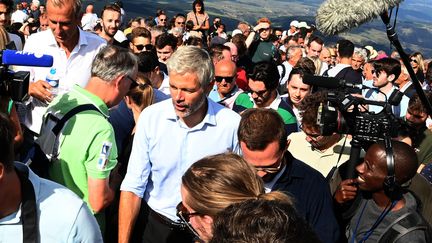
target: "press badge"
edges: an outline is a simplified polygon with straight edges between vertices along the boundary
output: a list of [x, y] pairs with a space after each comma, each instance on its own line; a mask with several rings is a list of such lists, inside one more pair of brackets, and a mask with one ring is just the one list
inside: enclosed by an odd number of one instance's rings
[[107, 165], [110, 153], [111, 152], [112, 144], [111, 142], [105, 141], [102, 146], [100, 154], [98, 159], [97, 166], [98, 169], [101, 170], [105, 169], [105, 168]]

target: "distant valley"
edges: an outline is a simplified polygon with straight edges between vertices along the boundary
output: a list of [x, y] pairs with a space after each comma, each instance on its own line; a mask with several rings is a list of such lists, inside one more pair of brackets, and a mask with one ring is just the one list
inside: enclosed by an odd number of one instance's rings
[[[271, 19], [275, 26], [287, 28], [291, 20], [307, 21], [309, 24], [315, 22], [315, 15], [317, 9], [323, 1], [321, 0], [306, 0], [302, 1], [294, 0], [280, 1], [270, 0], [246, 0], [228, 1], [206, 0], [205, 3], [206, 10], [211, 17], [218, 16], [222, 17], [223, 21], [231, 31], [235, 27], [239, 20], [247, 21], [252, 24], [259, 18], [265, 16]], [[431, 0], [405, 0], [400, 7], [396, 29], [400, 41], [406, 52], [421, 51], [427, 58], [432, 58], [432, 7]], [[381, 49], [390, 52], [390, 45], [385, 32], [385, 25], [379, 20], [375, 20], [338, 36], [324, 38], [330, 42], [333, 42], [340, 38], [346, 38], [351, 40], [358, 46], [373, 45], [377, 50]], [[123, 0], [124, 7], [127, 13], [127, 18], [139, 16], [153, 16], [157, 9], [165, 9], [170, 17], [178, 13], [186, 13], [191, 10], [192, 2], [183, 0], [175, 1]], [[97, 0], [95, 3], [98, 9], [110, 1]]]

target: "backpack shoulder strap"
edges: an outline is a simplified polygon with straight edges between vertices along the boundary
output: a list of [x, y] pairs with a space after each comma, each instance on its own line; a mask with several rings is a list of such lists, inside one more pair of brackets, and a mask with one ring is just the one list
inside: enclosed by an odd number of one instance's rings
[[415, 231], [422, 231], [425, 233], [425, 237], [428, 238], [430, 237], [430, 227], [427, 222], [423, 219], [421, 215], [416, 212], [408, 212], [403, 215], [397, 219], [390, 225], [386, 229], [380, 237], [378, 241], [379, 243], [392, 242], [397, 242], [400, 238], [409, 233]]
[[89, 110], [93, 110], [97, 111], [102, 114], [98, 108], [95, 105], [91, 104], [84, 104], [75, 107], [65, 114], [56, 124], [53, 128], [52, 130], [55, 136], [58, 136], [60, 132], [64, 126], [67, 121], [72, 117], [77, 114], [81, 112]]

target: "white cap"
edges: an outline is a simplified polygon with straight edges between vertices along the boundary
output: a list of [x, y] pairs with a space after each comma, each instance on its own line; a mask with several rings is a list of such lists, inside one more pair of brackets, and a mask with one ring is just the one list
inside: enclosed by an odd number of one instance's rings
[[291, 20], [290, 26], [298, 27], [299, 23], [297, 20], [293, 20], [292, 22]]
[[311, 28], [309, 27], [311, 26], [308, 26], [306, 22], [301, 22], [298, 24], [298, 28], [303, 28], [303, 27], [307, 29]]
[[282, 45], [279, 47], [279, 51], [280, 50], [285, 53], [286, 53], [286, 49], [285, 45]]
[[232, 32], [232, 37], [233, 37], [238, 34], [243, 34], [241, 30], [239, 29], [234, 29]]

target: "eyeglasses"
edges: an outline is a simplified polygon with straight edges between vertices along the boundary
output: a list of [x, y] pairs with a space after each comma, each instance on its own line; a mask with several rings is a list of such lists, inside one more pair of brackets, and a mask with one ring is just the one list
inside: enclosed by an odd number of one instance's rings
[[412, 59], [409, 61], [416, 63], [418, 63], [416, 59]]
[[126, 79], [127, 78], [131, 81], [130, 90], [134, 89], [135, 87], [139, 86], [139, 83], [134, 79], [128, 75], [126, 75]]
[[177, 206], [176, 208], [177, 212], [177, 215], [182, 222], [195, 236], [199, 238], [199, 236], [195, 229], [191, 226], [189, 222], [191, 217], [196, 216], [203, 215], [197, 212], [190, 213], [183, 204], [181, 201]]
[[250, 90], [251, 94], [255, 94], [260, 97], [264, 96], [265, 92], [266, 94], [268, 90], [256, 91], [251, 90], [251, 92]]
[[[257, 170], [255, 171], [262, 171], [266, 173], [271, 174], [278, 173], [283, 165], [284, 157], [284, 153], [282, 153], [282, 155], [273, 165], [267, 166], [255, 166], [253, 167]], [[275, 168], [275, 164], [279, 164], [276, 166]]]
[[214, 78], [216, 82], [223, 82], [221, 81], [225, 80], [225, 82], [229, 83], [233, 82], [234, 78], [235, 77], [227, 77], [219, 76], [215, 76]]
[[300, 128], [306, 135], [308, 137], [315, 141], [322, 137], [322, 135], [320, 134], [313, 134], [306, 132], [303, 126], [301, 125], [300, 124]]

